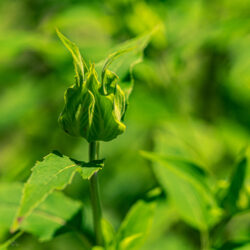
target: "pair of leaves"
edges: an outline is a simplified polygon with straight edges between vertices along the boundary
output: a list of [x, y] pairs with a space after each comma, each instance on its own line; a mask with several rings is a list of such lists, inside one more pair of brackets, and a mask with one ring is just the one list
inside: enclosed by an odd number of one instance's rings
[[[95, 141], [109, 141], [115, 138], [124, 132], [126, 127], [123, 122], [124, 117], [128, 101], [128, 97], [132, 89], [132, 84], [129, 84], [122, 89], [118, 82], [119, 78], [117, 74], [120, 70], [122, 75], [129, 70], [132, 75], [132, 68], [141, 61], [143, 52], [150, 38], [151, 33], [123, 44], [117, 51], [113, 53], [105, 60], [99, 63], [96, 70], [94, 64], [91, 64], [89, 70], [83, 59], [77, 46], [58, 31], [57, 32], [58, 36], [70, 52], [75, 66], [76, 80], [75, 84], [65, 92], [65, 105], [62, 112], [59, 117], [59, 122], [65, 132], [73, 136], [84, 137], [88, 142]], [[112, 64], [114, 71], [109, 70]]]
[[[40, 241], [44, 241], [49, 240], [58, 232], [58, 230], [66, 226], [69, 221], [78, 213], [82, 206], [80, 202], [75, 201], [58, 192], [54, 192], [54, 193], [50, 195], [27, 215], [20, 226], [20, 230], [26, 232], [30, 233], [38, 237]], [[20, 201], [22, 196], [23, 184], [19, 183], [2, 183], [0, 186], [0, 227], [8, 230], [11, 226], [13, 222], [15, 216], [19, 207]], [[8, 245], [19, 236], [22, 234], [18, 233], [11, 240], [0, 246], [3, 247]]]
[[126, 216], [119, 229], [116, 233], [111, 224], [110, 224], [105, 220], [102, 221], [102, 226], [105, 243], [105, 248], [99, 247], [94, 247], [95, 250], [99, 249], [114, 250], [118, 249], [121, 250], [132, 250], [139, 249], [142, 245], [145, 239], [145, 238], [149, 231], [151, 226], [153, 217], [155, 204], [153, 203], [148, 203], [144, 201], [138, 201], [130, 210]]
[[212, 215], [212, 211], [216, 211], [217, 207], [215, 200], [207, 182], [207, 174], [203, 169], [191, 162], [181, 159], [161, 156], [154, 153], [146, 152], [142, 152], [143, 156], [154, 163], [153, 167], [157, 178], [165, 191], [167, 192], [174, 203], [180, 215], [186, 222], [202, 231], [207, 231], [215, 219]]
[[[98, 161], [90, 163], [77, 162], [65, 156], [60, 155], [52, 153], [44, 157], [43, 161], [35, 163], [37, 164], [32, 168], [32, 173], [28, 180], [25, 184], [23, 190], [21, 202], [12, 225], [11, 229], [13, 232], [19, 229], [23, 222], [32, 212], [36, 208], [55, 190], [60, 190], [64, 189], [67, 185], [71, 183], [72, 179], [76, 172], [80, 173], [83, 179], [89, 179], [95, 173], [100, 170], [102, 166], [102, 162]], [[62, 205], [59, 210], [64, 210]]]

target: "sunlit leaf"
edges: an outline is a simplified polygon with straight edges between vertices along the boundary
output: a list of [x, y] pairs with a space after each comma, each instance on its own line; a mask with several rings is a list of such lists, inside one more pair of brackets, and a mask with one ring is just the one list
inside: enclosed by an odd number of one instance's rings
[[35, 163], [37, 164], [32, 168], [32, 173], [28, 180], [24, 186], [21, 202], [18, 210], [12, 225], [12, 231], [16, 231], [20, 226], [26, 217], [40, 204], [45, 200], [47, 196], [55, 190], [61, 190], [65, 188], [69, 184], [70, 184], [74, 175], [77, 171], [81, 173], [82, 177], [89, 178], [97, 171], [101, 168], [97, 163], [96, 167], [92, 167], [88, 168], [89, 164], [83, 163], [80, 165], [66, 156], [62, 156], [52, 153], [44, 157], [43, 161]]
[[[54, 193], [50, 195], [42, 202], [27, 216], [25, 218], [20, 226], [21, 231], [27, 232], [32, 234], [38, 237], [40, 241], [46, 241], [51, 239], [57, 232], [61, 228], [66, 226], [68, 221], [78, 212], [82, 205], [78, 202], [73, 200], [58, 192], [54, 192]], [[22, 195], [23, 184], [19, 183], [10, 183], [6, 184], [0, 184], [0, 226], [5, 228], [10, 229], [12, 223], [19, 207], [20, 202]]]

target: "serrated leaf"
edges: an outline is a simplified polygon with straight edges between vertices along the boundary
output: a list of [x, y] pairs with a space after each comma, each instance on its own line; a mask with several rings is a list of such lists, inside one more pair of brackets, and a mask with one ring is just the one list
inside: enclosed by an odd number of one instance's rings
[[81, 163], [81, 167], [79, 164], [67, 157], [51, 153], [45, 157], [44, 157], [43, 161], [35, 163], [37, 164], [32, 168], [32, 173], [28, 180], [24, 185], [22, 197], [20, 205], [12, 225], [12, 231], [16, 231], [20, 226], [26, 217], [38, 206], [55, 190], [61, 190], [65, 188], [69, 184], [70, 184], [74, 175], [78, 170], [84, 178], [90, 178], [94, 173], [100, 169], [100, 166], [93, 167], [92, 166], [90, 170], [87, 163]]
[[[65, 226], [70, 219], [78, 212], [81, 207], [81, 203], [73, 200], [58, 192], [54, 192], [54, 193], [50, 195], [37, 207], [25, 218], [20, 226], [21, 231], [24, 231], [32, 234], [38, 237], [40, 241], [46, 241], [51, 239], [56, 233], [59, 229]], [[18, 209], [22, 195], [23, 184], [19, 183], [11, 183], [7, 184], [0, 184], [0, 226], [9, 229], [11, 226]]]
[[133, 206], [122, 223], [122, 224], [117, 234], [116, 240], [117, 242], [117, 249], [123, 250], [128, 249], [132, 250], [135, 249], [139, 249], [142, 245], [148, 232], [149, 232], [152, 222], [153, 215], [154, 211], [154, 204], [152, 203], [148, 203], [143, 201], [139, 201]]
[[215, 200], [209, 187], [207, 184], [207, 176], [203, 169], [192, 163], [178, 159], [170, 158], [158, 155], [154, 153], [146, 152], [142, 152], [142, 156], [154, 162], [154, 171], [159, 181], [163, 188], [170, 196], [175, 205], [178, 212], [186, 222], [201, 230], [207, 230], [212, 223], [214, 223], [211, 211], [216, 208]]
[[236, 166], [234, 171], [231, 176], [230, 184], [226, 194], [221, 203], [222, 207], [226, 209], [230, 214], [232, 214], [236, 212], [238, 208], [237, 207], [237, 202], [239, 198], [240, 192], [243, 186], [244, 186], [244, 182], [246, 175], [247, 164], [247, 160], [244, 156], [244, 158], [240, 160], [238, 164]]

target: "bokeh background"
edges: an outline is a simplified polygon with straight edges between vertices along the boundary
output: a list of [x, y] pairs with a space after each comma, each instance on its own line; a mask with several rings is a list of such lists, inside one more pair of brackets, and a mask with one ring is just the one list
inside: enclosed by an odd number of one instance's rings
[[[112, 142], [101, 144], [101, 154], [106, 160], [105, 168], [100, 175], [102, 201], [105, 216], [117, 227], [132, 204], [157, 185], [150, 163], [140, 156], [139, 150], [149, 150], [161, 153], [182, 154], [194, 158], [210, 171], [216, 180], [226, 180], [230, 174], [239, 153], [250, 142], [250, 18], [250, 3], [246, 0], [174, 0], [153, 0], [149, 1], [117, 0], [92, 1], [70, 0], [13, 0], [0, 2], [0, 182], [26, 181], [34, 163], [53, 150], [57, 150], [65, 154], [80, 160], [87, 160], [87, 145], [86, 141], [68, 136], [59, 128], [57, 120], [63, 105], [64, 90], [73, 83], [74, 75], [71, 56], [55, 35], [55, 26], [79, 45], [85, 60], [94, 62], [103, 58], [111, 48], [121, 42], [145, 33], [158, 25], [159, 27], [145, 51], [144, 62], [136, 66], [134, 72], [135, 84], [126, 118], [127, 131]], [[143, 248], [147, 250], [158, 249], [185, 249], [190, 250], [199, 249], [199, 233], [180, 219], [171, 204], [165, 203], [157, 210], [152, 231]], [[26, 235], [11, 248], [15, 249], [41, 249], [52, 250], [81, 249], [81, 242], [69, 233], [55, 238], [52, 242], [39, 244], [35, 237]], [[225, 236], [231, 239], [246, 238], [250, 235], [250, 212], [235, 218], [227, 227]], [[89, 223], [90, 211], [88, 183], [83, 183], [80, 177], [76, 177], [65, 193], [76, 199], [84, 201], [87, 216], [85, 223]], [[0, 228], [0, 239], [5, 240], [6, 230]], [[246, 206], [246, 202], [243, 198], [242, 206]], [[248, 169], [248, 184], [250, 174]]]

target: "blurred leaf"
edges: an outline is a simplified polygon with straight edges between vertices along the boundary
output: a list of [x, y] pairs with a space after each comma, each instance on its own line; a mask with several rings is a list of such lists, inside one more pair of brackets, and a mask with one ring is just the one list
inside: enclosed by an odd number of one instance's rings
[[84, 163], [80, 166], [74, 161], [65, 156], [61, 156], [52, 153], [44, 157], [43, 161], [35, 163], [37, 164], [32, 168], [32, 173], [25, 185], [23, 191], [23, 193], [20, 205], [12, 225], [12, 231], [16, 231], [20, 226], [22, 222], [43, 200], [51, 193], [55, 190], [61, 190], [65, 188], [69, 184], [70, 184], [74, 175], [77, 171], [81, 173], [82, 176], [86, 178], [90, 178], [94, 173], [100, 169], [99, 164], [95, 167], [91, 167], [91, 171], [87, 168], [88, 164]]
[[25, 82], [24, 84], [23, 82], [13, 87], [15, 88], [10, 88], [3, 92], [0, 97], [0, 118], [1, 116], [0, 123], [0, 131], [12, 126], [18, 122], [22, 119], [24, 119], [26, 115], [36, 107], [38, 106], [39, 102], [39, 89], [30, 83]]
[[9, 246], [15, 242], [23, 233], [22, 231], [21, 231], [17, 233], [8, 240], [2, 244], [0, 244], [0, 250], [7, 250]]
[[212, 222], [211, 209], [216, 207], [215, 201], [213, 196], [207, 183], [207, 176], [203, 169], [192, 163], [187, 161], [176, 158], [163, 157], [154, 153], [146, 152], [142, 152], [143, 157], [154, 162], [154, 171], [161, 185], [170, 196], [174, 203], [178, 211], [184, 220], [193, 226], [201, 230], [207, 230]]
[[154, 205], [153, 203], [147, 203], [143, 201], [139, 201], [133, 206], [126, 216], [117, 234], [117, 248], [122, 250], [123, 249], [139, 249], [142, 245], [145, 238], [150, 229], [153, 217]]
[[112, 242], [115, 236], [115, 231], [113, 227], [107, 220], [103, 219], [102, 220], [102, 230], [104, 238], [105, 244], [107, 246], [109, 246]]
[[246, 175], [247, 164], [247, 160], [244, 156], [244, 158], [240, 160], [231, 176], [230, 184], [226, 194], [221, 203], [222, 207], [226, 208], [227, 211], [231, 214], [235, 213], [238, 209], [237, 206], [237, 202], [239, 198], [241, 189], [243, 188]]
[[[20, 227], [21, 231], [27, 232], [32, 234], [38, 237], [40, 241], [46, 241], [52, 239], [58, 230], [66, 225], [69, 220], [80, 210], [81, 206], [79, 202], [73, 200], [58, 192], [54, 192], [54, 193], [50, 195], [34, 209], [33, 209], [31, 213], [25, 217]], [[22, 195], [23, 184], [19, 183], [11, 183], [7, 184], [0, 184], [0, 226], [4, 227], [9, 229], [17, 212]]]
[[244, 241], [240, 241], [236, 242], [236, 241], [234, 242], [232, 241], [224, 243], [221, 247], [215, 249], [220, 250], [232, 250], [241, 249], [241, 247], [248, 246], [250, 246], [250, 240], [246, 240]]
[[[95, 246], [91, 249], [94, 250], [104, 250], [106, 249], [103, 247], [99, 246]], [[107, 249], [105, 250], [110, 250], [111, 249]]]

